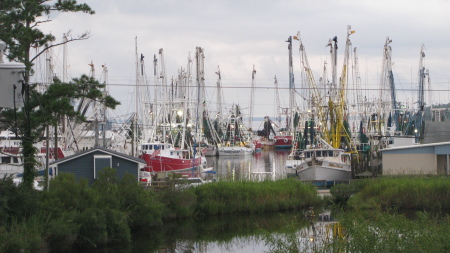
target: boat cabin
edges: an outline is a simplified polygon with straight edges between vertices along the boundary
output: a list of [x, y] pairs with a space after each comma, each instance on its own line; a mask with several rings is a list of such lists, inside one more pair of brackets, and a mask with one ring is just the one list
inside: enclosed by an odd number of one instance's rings
[[309, 158], [313, 156], [316, 157], [335, 157], [339, 156], [340, 153], [342, 153], [342, 150], [336, 149], [337, 150], [321, 149], [315, 149], [313, 150], [305, 150], [303, 153], [304, 158]]
[[147, 153], [151, 154], [156, 150], [164, 150], [169, 149], [173, 146], [169, 143], [147, 143], [141, 145], [141, 152], [143, 153]]

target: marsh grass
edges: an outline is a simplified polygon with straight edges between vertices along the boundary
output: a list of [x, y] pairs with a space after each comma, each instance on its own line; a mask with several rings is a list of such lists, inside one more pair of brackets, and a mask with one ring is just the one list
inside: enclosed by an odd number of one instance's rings
[[359, 209], [372, 208], [395, 208], [407, 210], [431, 210], [435, 211], [444, 210], [450, 210], [450, 179], [446, 177], [384, 177], [376, 179], [367, 180], [362, 188], [349, 199], [349, 205], [353, 208]]
[[330, 207], [337, 209], [335, 216], [343, 228], [342, 236], [336, 236], [312, 245], [307, 241], [301, 241], [300, 235], [292, 233], [280, 239], [272, 238], [266, 240], [271, 247], [271, 252], [381, 252], [450, 252], [450, 217], [447, 213], [450, 208], [450, 180], [446, 177], [381, 177], [381, 178], [361, 180], [356, 184], [340, 185], [330, 191], [332, 195], [329, 200], [334, 204]]
[[196, 215], [211, 215], [241, 213], [248, 213], [252, 214], [277, 211], [296, 210], [311, 206], [320, 206], [321, 200], [314, 185], [306, 184], [296, 180], [290, 179], [284, 179], [286, 180], [257, 182], [249, 181], [240, 181], [236, 182], [226, 181], [204, 184], [188, 190], [193, 191], [197, 197]]
[[[384, 212], [350, 212], [340, 217], [339, 220], [348, 233], [346, 237], [327, 244], [327, 248], [345, 250], [342, 252], [449, 252], [450, 246], [450, 221], [448, 216], [442, 217], [435, 217], [428, 213], [422, 212], [418, 212], [415, 219], [409, 219], [404, 215], [398, 213]], [[322, 252], [330, 252], [326, 250]]]
[[[368, 253], [377, 252], [381, 253], [388, 252], [449, 252], [450, 248], [450, 220], [448, 216], [442, 217], [437, 217], [425, 212], [417, 212], [415, 219], [410, 219], [403, 215], [393, 212], [352, 211], [352, 212], [343, 213], [338, 217], [339, 223], [334, 224], [334, 227], [339, 227], [342, 231], [338, 234], [330, 223], [328, 233], [323, 233], [331, 236], [322, 236], [314, 240], [307, 237], [311, 235], [311, 228], [296, 231], [283, 234], [268, 234], [265, 238], [265, 242], [269, 246], [270, 252], [282, 253], [299, 252], [347, 252], [351, 253], [360, 252]], [[320, 223], [314, 223], [317, 232]]]

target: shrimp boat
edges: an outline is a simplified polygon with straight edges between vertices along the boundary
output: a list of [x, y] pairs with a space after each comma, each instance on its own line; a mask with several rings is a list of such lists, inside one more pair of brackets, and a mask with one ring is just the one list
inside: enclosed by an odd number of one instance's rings
[[153, 143], [147, 143], [141, 144], [141, 153], [140, 158], [146, 161], [147, 165], [143, 170], [150, 172], [178, 172], [195, 169], [199, 168], [204, 162], [204, 157], [202, 153], [194, 154], [186, 149], [175, 148], [172, 144], [168, 143], [155, 142]]
[[23, 173], [23, 166], [22, 157], [16, 152], [12, 152], [14, 151], [9, 148], [0, 148], [0, 177], [2, 177], [7, 174], [15, 175], [16, 174]]
[[293, 137], [290, 135], [283, 134], [281, 135], [274, 136], [274, 144], [273, 144], [275, 149], [289, 149], [292, 147], [292, 143]]
[[239, 106], [234, 106], [234, 108], [228, 121], [227, 126], [226, 136], [218, 148], [219, 156], [233, 156], [250, 155], [254, 153], [254, 144], [250, 141], [247, 140], [252, 138], [246, 135], [246, 130], [243, 124], [242, 119], [240, 115], [240, 111]]
[[325, 146], [317, 145], [319, 146], [311, 146], [299, 152], [295, 152], [292, 160], [296, 162], [293, 168], [297, 176], [303, 181], [326, 181], [347, 180], [352, 178], [351, 169], [351, 154], [344, 151], [344, 149], [336, 149], [329, 145]]
[[[137, 85], [136, 90], [137, 101], [136, 108], [136, 117], [134, 127], [142, 126], [142, 130], [136, 129], [135, 142], [138, 149], [136, 152], [141, 159], [145, 160], [147, 165], [143, 170], [150, 172], [179, 172], [202, 168], [206, 163], [205, 155], [207, 148], [202, 146], [200, 141], [199, 131], [201, 120], [199, 105], [199, 97], [193, 102], [193, 90], [189, 90], [190, 84], [190, 79], [185, 78], [191, 74], [180, 73], [178, 82], [181, 84], [176, 87], [169, 88], [166, 82], [165, 74], [163, 72], [160, 79], [155, 77], [155, 96], [151, 107], [147, 108], [144, 105], [149, 101], [153, 101], [148, 97], [142, 97], [143, 94], [148, 94], [148, 90], [140, 90], [146, 86]], [[141, 68], [138, 68], [138, 78], [137, 83], [145, 83], [145, 79]], [[161, 67], [164, 71], [164, 61], [163, 50], [160, 48], [161, 63]], [[200, 59], [203, 51], [201, 48], [197, 47], [196, 59]], [[139, 67], [143, 67], [143, 56], [137, 62], [141, 64]], [[148, 113], [147, 109], [151, 109], [151, 114]], [[193, 117], [191, 117], [191, 112], [195, 112]], [[196, 110], [191, 109], [195, 104]], [[157, 63], [155, 55], [154, 63]], [[190, 73], [190, 67], [186, 73]], [[192, 62], [189, 57], [188, 62]]]
[[[303, 69], [307, 73], [311, 94], [310, 109], [306, 115], [308, 118], [303, 126], [298, 128], [294, 134], [294, 144], [288, 157], [287, 166], [294, 170], [296, 175], [303, 181], [325, 181], [325, 186], [331, 185], [335, 180], [347, 180], [352, 178], [352, 161], [358, 156], [352, 156], [357, 154], [355, 144], [349, 134], [346, 106], [346, 80], [350, 41], [349, 36], [354, 33], [348, 25], [347, 32], [347, 38], [342, 76], [337, 84], [336, 71], [336, 63], [337, 37], [331, 38], [329, 42], [333, 71], [332, 86], [325, 96], [317, 87], [307, 60], [303, 45], [300, 39], [296, 37], [300, 42], [300, 47]], [[301, 130], [303, 127], [303, 135]]]

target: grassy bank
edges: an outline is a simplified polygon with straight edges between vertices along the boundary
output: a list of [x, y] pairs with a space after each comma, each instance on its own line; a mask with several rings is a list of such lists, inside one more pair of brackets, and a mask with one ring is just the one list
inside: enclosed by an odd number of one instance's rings
[[[281, 239], [269, 234], [266, 239], [271, 252], [409, 252], [450, 252], [450, 217], [447, 213], [450, 209], [450, 178], [444, 177], [382, 177], [380, 178], [354, 181], [348, 185], [338, 185], [331, 188], [330, 209], [334, 210], [333, 215], [341, 229], [340, 234], [332, 229], [333, 223], [321, 227], [319, 223], [311, 222], [309, 230], [304, 229], [285, 235]], [[305, 232], [310, 235], [310, 231], [322, 231], [315, 240], [304, 236]]]
[[[367, 211], [353, 211], [341, 213], [338, 217], [339, 223], [320, 225], [320, 223], [311, 223], [309, 227], [301, 228], [294, 232], [290, 232], [279, 235], [280, 234], [267, 233], [265, 240], [271, 252], [278, 253], [317, 252], [368, 253], [401, 252], [420, 252], [424, 253], [449, 252], [450, 248], [450, 218], [446, 216], [437, 217], [425, 212], [417, 212], [415, 218], [411, 219], [402, 214], [391, 212]], [[340, 228], [339, 232], [335, 228]]]
[[250, 181], [234, 182], [220, 182], [212, 184], [205, 184], [192, 189], [197, 197], [197, 205], [196, 210], [199, 214], [210, 215], [238, 213], [258, 213], [293, 210], [306, 208], [310, 206], [318, 206], [322, 200], [318, 197], [316, 188], [309, 184], [305, 184], [296, 180], [288, 179], [275, 181], [254, 182]]
[[384, 209], [417, 210], [442, 211], [450, 210], [450, 178], [446, 177], [383, 177], [379, 178], [362, 180], [348, 185], [340, 185], [331, 189], [332, 196], [335, 203], [345, 203], [349, 208], [356, 209]]
[[146, 190], [137, 184], [134, 176], [128, 175], [119, 181], [113, 169], [106, 169], [99, 173], [99, 177], [92, 186], [88, 186], [87, 181], [76, 181], [75, 175], [62, 173], [50, 182], [50, 191], [31, 191], [19, 186], [15, 186], [11, 178], [0, 179], [0, 252], [77, 252], [81, 250], [96, 249], [108, 246], [121, 247], [131, 242], [131, 234], [142, 229], [152, 228], [158, 232], [167, 220], [191, 217], [243, 213], [249, 214], [293, 210], [320, 204], [321, 200], [314, 187], [291, 179], [272, 182], [220, 182], [207, 184], [185, 190], [166, 189], [162, 191]]

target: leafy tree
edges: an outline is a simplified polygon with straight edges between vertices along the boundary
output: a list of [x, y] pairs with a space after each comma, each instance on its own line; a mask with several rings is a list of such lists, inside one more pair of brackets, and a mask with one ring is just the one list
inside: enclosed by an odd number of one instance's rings
[[[40, 107], [42, 108], [42, 112], [38, 111], [35, 113], [45, 115], [45, 119], [40, 123], [44, 125], [48, 123], [54, 126], [55, 134], [55, 147], [58, 147], [57, 139], [57, 132], [59, 121], [60, 123], [64, 116], [77, 122], [83, 121], [85, 120], [84, 113], [86, 101], [99, 103], [105, 105], [106, 107], [114, 109], [121, 103], [102, 91], [105, 87], [105, 85], [100, 83], [92, 77], [83, 74], [80, 78], [74, 78], [70, 83], [62, 83], [58, 78], [54, 78], [54, 83], [48, 87], [47, 91], [42, 96]], [[78, 104], [77, 108], [74, 107], [74, 99]], [[55, 158], [59, 157], [55, 148]]]
[[[84, 33], [77, 37], [70, 37], [66, 40], [60, 43], [53, 44], [55, 37], [51, 34], [46, 34], [38, 29], [39, 26], [51, 21], [49, 15], [54, 12], [82, 12], [90, 14], [96, 13], [86, 4], [78, 4], [76, 0], [58, 0], [54, 1], [44, 0], [2, 0], [0, 3], [0, 29], [1, 39], [6, 42], [7, 46], [6, 54], [9, 60], [22, 62], [25, 66], [24, 80], [22, 90], [25, 98], [24, 113], [26, 120], [22, 143], [24, 160], [24, 167], [23, 182], [27, 187], [32, 188], [35, 172], [34, 167], [36, 162], [34, 158], [36, 151], [33, 146], [36, 137], [32, 135], [32, 120], [30, 103], [30, 77], [33, 72], [33, 63], [35, 59], [50, 48], [72, 41], [85, 39], [89, 38], [89, 33]], [[38, 48], [41, 50], [32, 57], [31, 48]]]

